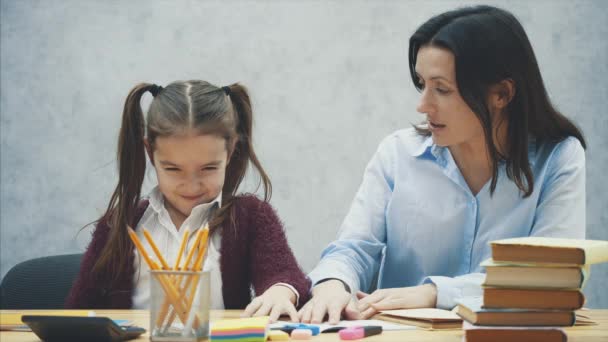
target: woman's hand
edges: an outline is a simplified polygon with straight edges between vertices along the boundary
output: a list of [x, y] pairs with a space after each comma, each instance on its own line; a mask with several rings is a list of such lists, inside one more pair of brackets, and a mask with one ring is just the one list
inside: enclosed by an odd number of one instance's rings
[[337, 324], [340, 320], [341, 315], [344, 310], [346, 319], [359, 319], [359, 313], [356, 308], [356, 305], [350, 293], [345, 288], [343, 284], [340, 280], [333, 279], [324, 282], [315, 286], [312, 291], [312, 297], [307, 304], [302, 307], [298, 314], [301, 322], [318, 324], [323, 322], [326, 315], [329, 315], [329, 324]]
[[270, 322], [276, 322], [282, 313], [290, 316], [291, 321], [296, 322], [298, 321], [298, 314], [295, 308], [294, 304], [296, 301], [296, 294], [288, 287], [280, 285], [274, 285], [266, 290], [263, 294], [253, 299], [251, 303], [246, 308], [241, 317], [262, 316], [270, 315]]
[[409, 287], [384, 289], [376, 290], [371, 295], [360, 291], [356, 294], [359, 300], [357, 308], [361, 313], [361, 319], [368, 319], [377, 313], [382, 310], [418, 308], [434, 308], [436, 305], [437, 292], [434, 284], [424, 284], [424, 285]]

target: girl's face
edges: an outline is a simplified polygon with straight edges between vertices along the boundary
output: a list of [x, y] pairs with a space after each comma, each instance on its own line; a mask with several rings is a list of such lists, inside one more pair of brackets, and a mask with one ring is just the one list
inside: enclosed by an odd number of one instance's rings
[[199, 135], [192, 133], [164, 137], [158, 137], [155, 142], [155, 148], [151, 156], [156, 172], [160, 191], [164, 194], [165, 205], [172, 217], [176, 217], [182, 221], [190, 215], [192, 209], [199, 204], [208, 203], [217, 197], [222, 190], [225, 178], [225, 173], [228, 160], [228, 153], [225, 139], [214, 135]]
[[428, 126], [431, 132], [434, 143], [440, 146], [453, 146], [472, 143], [477, 144], [484, 141], [484, 135], [482, 126], [478, 118], [461, 96], [457, 87], [454, 56], [452, 52], [446, 49], [432, 46], [422, 46], [418, 52], [415, 70], [422, 88], [421, 99], [416, 111], [426, 115]]

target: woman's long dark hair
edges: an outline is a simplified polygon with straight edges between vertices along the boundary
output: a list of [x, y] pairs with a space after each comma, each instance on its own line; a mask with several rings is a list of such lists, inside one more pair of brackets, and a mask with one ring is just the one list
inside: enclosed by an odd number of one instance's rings
[[[533, 49], [523, 28], [517, 19], [510, 12], [490, 6], [477, 6], [458, 9], [435, 16], [420, 26], [410, 38], [409, 47], [409, 65], [411, 77], [416, 87], [420, 90], [421, 86], [415, 71], [417, 55], [420, 48], [425, 45], [441, 47], [450, 50], [455, 58], [456, 79], [460, 94], [478, 118], [483, 128], [493, 170], [491, 185], [491, 194], [495, 190], [497, 181], [498, 163], [500, 159], [505, 159], [508, 178], [513, 180], [526, 198], [533, 192], [534, 184], [528, 157], [529, 135], [540, 141], [558, 142], [570, 136], [576, 137], [585, 149], [586, 144], [582, 133], [576, 125], [555, 109], [548, 97]], [[489, 87], [509, 78], [514, 82], [515, 94], [507, 107], [508, 127], [507, 135], [508, 146], [503, 155], [499, 154], [493, 138], [494, 129], [488, 105], [486, 101]], [[424, 127], [415, 127], [420, 134], [428, 136], [432, 133]]]
[[[254, 151], [252, 143], [252, 130], [253, 120], [251, 102], [246, 88], [238, 83], [221, 88], [204, 81], [176, 81], [164, 88], [145, 83], [137, 85], [130, 92], [125, 103], [122, 118], [122, 124], [119, 135], [117, 156], [119, 173], [118, 184], [101, 219], [108, 223], [110, 230], [109, 238], [100, 256], [91, 272], [93, 276], [104, 273], [113, 275], [108, 286], [112, 285], [122, 273], [126, 272], [127, 259], [132, 257], [133, 246], [127, 234], [127, 225], [134, 225], [134, 215], [141, 198], [141, 190], [144, 179], [146, 164], [145, 137], [153, 150], [157, 137], [184, 133], [188, 130], [194, 130], [201, 134], [213, 134], [225, 138], [227, 149], [231, 152], [226, 170], [225, 181], [222, 191], [222, 207], [215, 212], [209, 224], [211, 232], [229, 220], [234, 221], [233, 202], [238, 188], [245, 176], [249, 163], [253, 164], [259, 175], [264, 189], [264, 201], [270, 201], [272, 186]], [[152, 92], [154, 96], [145, 121], [140, 103], [142, 95], [148, 91]]]

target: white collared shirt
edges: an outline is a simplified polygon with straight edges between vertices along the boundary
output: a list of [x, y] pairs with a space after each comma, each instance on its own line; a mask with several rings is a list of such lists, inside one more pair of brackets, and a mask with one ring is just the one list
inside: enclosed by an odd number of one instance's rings
[[[164, 198], [157, 185], [151, 192], [149, 196], [149, 205], [137, 225], [136, 233], [150, 256], [156, 259], [153, 251], [145, 239], [142, 228], [148, 230], [164, 258], [170, 266], [174, 266], [182, 239], [187, 228], [190, 232], [188, 242], [181, 259], [182, 264], [186, 256], [186, 252], [194, 241], [196, 232], [207, 224], [212, 211], [221, 206], [221, 193], [211, 202], [199, 205], [193, 208], [191, 213], [182, 224], [179, 231], [172, 221], [169, 214], [164, 205]], [[203, 269], [210, 272], [211, 296], [211, 304], [210, 309], [224, 310], [222, 290], [222, 280], [219, 262], [221, 241], [221, 230], [217, 229], [211, 236], [208, 250]], [[133, 305], [133, 309], [149, 309], [150, 303], [150, 278], [148, 265], [140, 258], [139, 253], [135, 250], [136, 257], [134, 278]]]
[[318, 265], [309, 275], [313, 285], [324, 278], [337, 278], [348, 284], [353, 292], [369, 290], [376, 273], [378, 289], [414, 286], [433, 282], [437, 288], [437, 308], [452, 309], [460, 297], [482, 295], [481, 284], [485, 277], [482, 261], [491, 257], [490, 241], [514, 237], [535, 236], [585, 239], [585, 150], [576, 138], [570, 136], [560, 142], [538, 141], [531, 136], [528, 143], [528, 156], [534, 182], [533, 193], [524, 199], [522, 192], [508, 174], [506, 163], [502, 161], [498, 164], [496, 190], [492, 194], [490, 180], [476, 194], [471, 191], [449, 149], [435, 144], [431, 137], [420, 137], [413, 128], [396, 131], [383, 140], [365, 171], [362, 183], [340, 230], [339, 237], [326, 248]]

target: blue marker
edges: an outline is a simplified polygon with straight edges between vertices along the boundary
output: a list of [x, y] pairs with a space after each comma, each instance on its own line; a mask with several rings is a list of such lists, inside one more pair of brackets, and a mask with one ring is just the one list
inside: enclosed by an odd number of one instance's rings
[[289, 334], [294, 330], [297, 329], [303, 329], [310, 330], [313, 336], [315, 336], [319, 334], [320, 330], [318, 326], [301, 323], [290, 323], [292, 324], [287, 324], [282, 327], [278, 328], [273, 328], [270, 330], [280, 330], [285, 332]]

